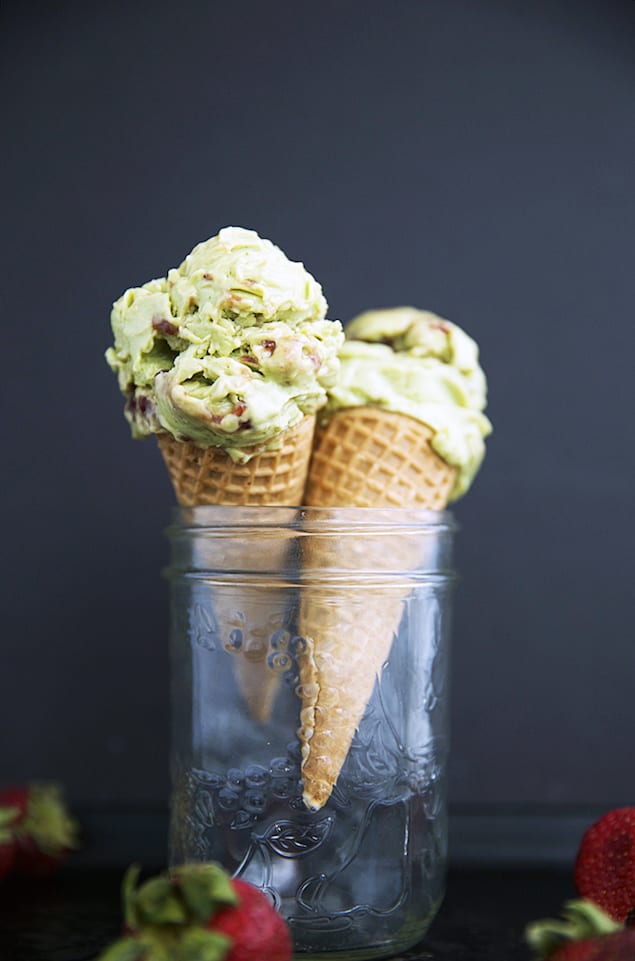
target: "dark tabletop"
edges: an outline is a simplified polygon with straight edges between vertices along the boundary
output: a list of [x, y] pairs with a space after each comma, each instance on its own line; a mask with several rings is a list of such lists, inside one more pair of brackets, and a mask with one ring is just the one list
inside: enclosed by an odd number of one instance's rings
[[[526, 922], [540, 917], [557, 915], [562, 903], [573, 894], [570, 874], [544, 870], [454, 868], [450, 871], [445, 901], [424, 942], [417, 948], [400, 957], [402, 961], [446, 961], [528, 961], [529, 954], [523, 943], [522, 934]], [[110, 870], [81, 870], [67, 871], [53, 880], [39, 883], [5, 882], [0, 889], [0, 960], [5, 961], [91, 961], [99, 951], [118, 935], [121, 917], [119, 891], [122, 872]]]

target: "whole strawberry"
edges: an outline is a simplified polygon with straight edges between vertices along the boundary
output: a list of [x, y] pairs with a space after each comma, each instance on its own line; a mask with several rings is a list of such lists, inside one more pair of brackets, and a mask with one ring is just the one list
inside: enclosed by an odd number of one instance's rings
[[[596, 961], [595, 950], [614, 950], [624, 932], [622, 925], [615, 921], [593, 902], [585, 900], [573, 900], [566, 903], [562, 911], [562, 917], [558, 919], [545, 919], [531, 923], [525, 928], [525, 939], [532, 949], [536, 958], [551, 961]], [[614, 959], [621, 961], [624, 956], [618, 953]], [[605, 961], [604, 955], [597, 955], [597, 960]], [[607, 954], [606, 961], [614, 955]], [[630, 961], [634, 959], [635, 955], [631, 955]]]
[[574, 869], [574, 880], [580, 896], [591, 900], [602, 907], [613, 919], [627, 924], [635, 922], [635, 807], [622, 807], [610, 811], [591, 826], [583, 836]]
[[286, 923], [257, 888], [240, 880], [233, 880], [215, 863], [183, 866], [138, 885], [139, 868], [131, 867], [124, 878], [125, 935], [102, 954], [97, 961], [265, 961], [291, 961], [292, 953], [291, 939]]
[[635, 961], [635, 929], [626, 929], [616, 933], [593, 938], [575, 941], [563, 946], [549, 956], [549, 961]]
[[18, 813], [11, 826], [14, 843], [13, 872], [26, 877], [47, 877], [53, 874], [71, 850], [77, 846], [77, 825], [68, 813], [59, 786], [52, 784], [35, 784], [26, 786], [13, 786], [0, 791], [0, 808], [14, 809]]
[[220, 933], [230, 938], [232, 945], [231, 950], [224, 961], [254, 961], [265, 958], [269, 961], [288, 961], [291, 957], [291, 941], [287, 926], [280, 915], [276, 912], [261, 891], [244, 881], [238, 879], [231, 882], [232, 886], [239, 899], [238, 905], [225, 907], [207, 922], [208, 930]]

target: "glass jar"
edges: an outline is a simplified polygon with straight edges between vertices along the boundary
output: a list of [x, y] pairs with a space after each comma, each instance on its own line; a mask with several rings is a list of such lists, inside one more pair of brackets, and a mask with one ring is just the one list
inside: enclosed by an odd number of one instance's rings
[[386, 957], [414, 945], [425, 932], [443, 897], [446, 854], [447, 675], [453, 520], [448, 512], [366, 508], [203, 507], [177, 509], [170, 529], [171, 563], [166, 573], [171, 583], [172, 716], [170, 864], [212, 860], [264, 890], [289, 923], [297, 956], [324, 961], [332, 956], [344, 961]]

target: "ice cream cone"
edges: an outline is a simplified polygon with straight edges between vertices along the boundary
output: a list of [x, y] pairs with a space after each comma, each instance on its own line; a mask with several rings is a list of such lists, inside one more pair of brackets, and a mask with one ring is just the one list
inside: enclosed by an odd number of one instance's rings
[[[179, 504], [185, 507], [213, 505], [220, 506], [294, 506], [302, 504], [315, 427], [315, 415], [308, 415], [295, 427], [283, 433], [279, 449], [257, 452], [245, 463], [235, 463], [223, 449], [212, 447], [202, 449], [189, 442], [180, 442], [168, 434], [158, 435], [157, 439]], [[241, 589], [238, 611], [232, 591], [216, 592], [214, 614], [222, 647], [234, 652], [238, 686], [253, 718], [263, 724], [269, 720], [281, 677], [267, 665], [269, 649], [262, 631], [268, 624], [268, 611], [279, 610], [281, 603], [280, 593], [273, 581], [265, 596], [262, 587]], [[289, 548], [286, 542], [268, 545], [266, 552], [237, 548], [233, 550], [232, 563], [236, 568], [254, 572], [281, 569]], [[233, 643], [237, 631], [242, 639], [239, 648]]]
[[253, 449], [245, 448], [245, 452], [254, 455], [245, 463], [235, 463], [225, 450], [219, 447], [202, 448], [191, 442], [180, 442], [167, 433], [156, 435], [180, 506], [222, 505], [227, 506], [293, 506], [302, 504], [306, 482], [315, 426], [315, 415], [308, 415], [299, 424], [280, 435], [280, 448], [253, 453]]
[[440, 510], [446, 506], [456, 475], [456, 469], [447, 464], [430, 446], [433, 430], [411, 417], [370, 406], [343, 409], [334, 414], [324, 429], [318, 429], [305, 492], [306, 506], [335, 506], [419, 508]]
[[[419, 562], [417, 544], [405, 548], [398, 538], [325, 538], [314, 541], [303, 561], [303, 576], [308, 582], [303, 591], [299, 628], [306, 645], [299, 655], [302, 706], [300, 731], [305, 805], [316, 811], [326, 803], [336, 782], [397, 631], [409, 589], [404, 592], [403, 578], [382, 577], [382, 572], [415, 570]], [[368, 406], [339, 410], [317, 434], [305, 497], [306, 506], [444, 509], [454, 484], [456, 470], [444, 462], [429, 445], [433, 434], [427, 426], [407, 416]], [[328, 570], [374, 572], [367, 590], [351, 592], [346, 587], [326, 584], [321, 574]]]
[[[340, 366], [339, 349], [345, 337], [341, 323], [327, 319], [327, 303], [320, 285], [299, 261], [291, 261], [278, 246], [251, 230], [229, 225], [191, 249], [179, 265], [141, 285], [127, 288], [113, 303], [110, 317], [114, 343], [104, 353], [125, 399], [124, 413], [135, 439], [156, 435], [181, 506], [293, 507], [302, 503], [317, 412], [326, 404], [328, 389], [335, 383]], [[202, 608], [201, 618], [226, 649], [236, 651], [237, 676], [254, 717], [265, 720], [270, 714], [277, 679], [267, 667], [267, 650], [272, 622], [280, 616], [287, 595], [278, 572], [285, 559], [283, 545], [264, 555], [239, 545], [232, 548], [237, 569], [259, 574], [239, 586], [215, 584], [211, 609]], [[278, 545], [284, 544], [278, 528], [272, 539]], [[281, 671], [281, 657], [270, 657]], [[198, 629], [190, 623], [192, 638]]]

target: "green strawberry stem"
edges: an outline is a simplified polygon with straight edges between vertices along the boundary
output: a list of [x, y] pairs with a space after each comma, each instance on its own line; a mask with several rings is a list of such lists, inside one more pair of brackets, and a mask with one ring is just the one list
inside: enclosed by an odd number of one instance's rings
[[146, 961], [147, 955], [148, 945], [141, 940], [135, 937], [126, 937], [115, 942], [102, 952], [96, 961]]
[[133, 864], [126, 872], [122, 884], [122, 897], [126, 934], [102, 953], [97, 961], [224, 961], [234, 943], [231, 938], [220, 932], [210, 930], [208, 926], [218, 912], [226, 907], [240, 905], [240, 899], [229, 876], [219, 865], [209, 863], [185, 865], [140, 883], [141, 867]]
[[0, 844], [5, 844], [9, 843], [13, 840], [14, 834], [12, 826], [19, 816], [20, 812], [18, 808], [14, 807], [2, 807], [0, 810]]
[[190, 921], [204, 923], [222, 908], [239, 905], [239, 899], [228, 875], [218, 864], [209, 863], [207, 864], [192, 864], [179, 867], [172, 872], [173, 882], [177, 885], [187, 909]]
[[78, 847], [78, 826], [74, 819], [67, 812], [60, 787], [54, 784], [35, 785], [29, 787], [26, 813], [19, 827], [18, 834], [30, 837], [42, 853], [56, 857], [64, 852]]
[[535, 953], [535, 958], [546, 959], [558, 948], [571, 941], [587, 939], [621, 931], [623, 926], [608, 916], [600, 907], [588, 900], [571, 900], [566, 903], [562, 911], [562, 919], [544, 919], [529, 924], [525, 930], [525, 939]]
[[130, 930], [169, 925], [204, 924], [222, 908], [237, 905], [239, 900], [227, 874], [216, 864], [195, 864], [180, 867], [139, 884], [140, 869], [138, 865], [131, 866], [124, 877], [122, 893], [126, 926]]
[[110, 946], [98, 957], [97, 961], [224, 961], [231, 947], [231, 940], [224, 935], [197, 927], [183, 927], [171, 931], [165, 930], [151, 933], [145, 932], [124, 937]]

